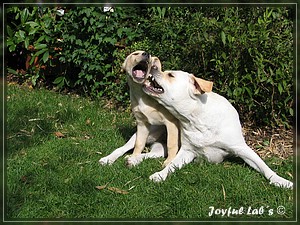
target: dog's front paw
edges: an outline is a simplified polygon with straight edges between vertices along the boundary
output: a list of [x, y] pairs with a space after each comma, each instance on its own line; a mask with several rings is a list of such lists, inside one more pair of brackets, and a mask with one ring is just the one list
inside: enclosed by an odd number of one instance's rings
[[99, 160], [99, 164], [104, 166], [105, 165], [109, 165], [114, 164], [112, 163], [116, 160], [113, 160], [108, 157], [104, 157]]
[[270, 184], [274, 184], [276, 186], [284, 188], [293, 189], [293, 184], [292, 182], [285, 179], [277, 175], [276, 175], [270, 178]]
[[137, 155], [139, 156], [133, 155], [129, 155], [131, 156], [127, 156], [125, 157], [126, 161], [126, 164], [128, 167], [132, 167], [136, 166], [141, 163], [143, 159], [142, 155]]
[[160, 172], [157, 172], [153, 174], [148, 178], [154, 182], [161, 182], [165, 180], [167, 176]]

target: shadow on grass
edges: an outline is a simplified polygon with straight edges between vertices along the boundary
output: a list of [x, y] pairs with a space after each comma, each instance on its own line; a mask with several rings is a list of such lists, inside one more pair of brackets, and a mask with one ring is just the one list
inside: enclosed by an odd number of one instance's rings
[[[56, 124], [64, 124], [70, 119], [74, 120], [78, 117], [77, 113], [73, 109], [68, 108], [59, 113], [55, 113], [55, 116], [50, 116], [52, 112], [47, 113], [47, 109], [36, 106], [37, 107], [29, 106], [25, 106], [19, 109], [18, 109], [16, 105], [15, 109], [8, 111], [8, 121], [6, 130], [7, 138], [7, 147], [9, 154], [11, 154], [20, 150], [28, 148], [32, 146], [41, 144], [48, 140], [54, 136], [54, 132], [57, 131]], [[72, 117], [69, 117], [70, 113], [72, 113]], [[46, 116], [40, 116], [42, 115], [48, 115]]]
[[227, 162], [228, 162], [240, 165], [245, 165], [249, 166], [243, 159], [237, 156], [230, 156], [226, 157], [224, 161]]
[[124, 139], [124, 140], [128, 141], [132, 135], [136, 132], [136, 127], [131, 126], [122, 124], [118, 124], [117, 127], [119, 128], [117, 128]]

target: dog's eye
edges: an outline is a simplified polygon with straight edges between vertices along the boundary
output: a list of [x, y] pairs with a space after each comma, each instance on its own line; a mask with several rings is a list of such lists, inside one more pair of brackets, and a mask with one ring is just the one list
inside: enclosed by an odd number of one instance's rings
[[138, 55], [140, 53], [134, 53], [131, 55]]
[[172, 73], [168, 73], [168, 76], [174, 78], [174, 75]]

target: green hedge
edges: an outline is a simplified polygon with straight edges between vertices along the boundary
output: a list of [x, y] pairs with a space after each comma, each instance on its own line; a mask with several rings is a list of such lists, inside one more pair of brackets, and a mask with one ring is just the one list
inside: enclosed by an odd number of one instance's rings
[[[293, 113], [293, 24], [295, 9], [286, 7], [200, 7], [114, 7], [111, 11], [104, 12], [103, 7], [72, 7], [64, 8], [64, 15], [56, 8], [41, 7], [23, 8], [12, 7], [6, 9], [7, 23], [7, 44], [10, 55], [17, 55], [21, 58], [31, 54], [30, 65], [21, 73], [15, 65], [10, 65], [10, 71], [20, 76], [27, 76], [35, 84], [40, 81], [52, 83], [60, 88], [74, 88], [85, 92], [90, 96], [112, 99], [125, 106], [129, 105], [128, 87], [125, 74], [121, 73], [120, 66], [127, 54], [135, 50], [145, 50], [160, 58], [163, 64], [163, 69], [184, 70], [207, 79], [214, 81], [214, 90], [228, 98], [243, 116], [240, 117], [252, 119], [265, 125], [288, 125], [292, 123]], [[20, 51], [27, 52], [20, 56]], [[38, 56], [38, 61], [33, 60]]]

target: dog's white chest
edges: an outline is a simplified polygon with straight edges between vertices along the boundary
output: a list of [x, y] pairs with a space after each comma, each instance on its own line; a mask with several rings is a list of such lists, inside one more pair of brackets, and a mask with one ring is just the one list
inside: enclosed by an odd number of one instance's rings
[[212, 145], [216, 142], [218, 134], [213, 130], [209, 129], [209, 127], [204, 126], [200, 128], [202, 129], [183, 129], [183, 138], [182, 142], [186, 144], [191, 146], [193, 148], [198, 149], [198, 150]]

